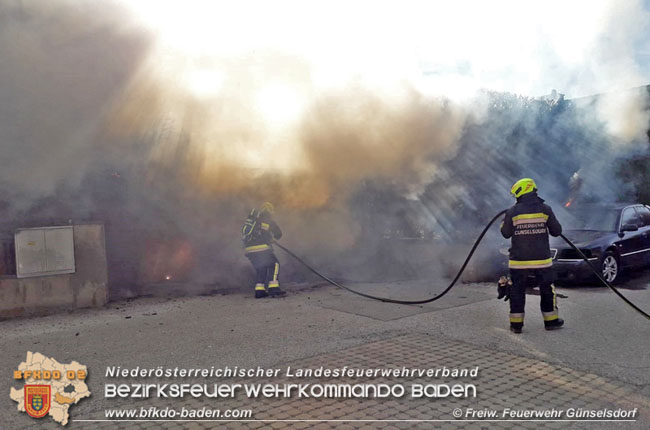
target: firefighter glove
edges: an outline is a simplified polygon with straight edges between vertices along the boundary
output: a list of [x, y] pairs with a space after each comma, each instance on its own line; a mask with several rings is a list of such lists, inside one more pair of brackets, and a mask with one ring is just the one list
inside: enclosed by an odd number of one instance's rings
[[498, 299], [504, 299], [504, 301], [508, 301], [510, 297], [510, 289], [512, 285], [511, 279], [505, 276], [501, 276], [498, 282], [498, 286], [497, 290], [498, 292]]

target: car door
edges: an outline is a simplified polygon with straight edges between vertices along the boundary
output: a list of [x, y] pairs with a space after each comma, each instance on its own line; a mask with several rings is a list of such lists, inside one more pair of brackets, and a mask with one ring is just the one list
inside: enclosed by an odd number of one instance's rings
[[[620, 235], [623, 235], [618, 243], [618, 247], [621, 258], [621, 264], [625, 266], [637, 266], [643, 264], [644, 258], [645, 242], [642, 222], [640, 216], [634, 207], [626, 207], [621, 214], [621, 220], [619, 228]], [[620, 230], [625, 224], [633, 224], [640, 228], [638, 231], [626, 231], [624, 232]]]
[[642, 263], [645, 265], [650, 264], [650, 209], [645, 206], [636, 206], [635, 208], [640, 218], [642, 225], [639, 230], [641, 233], [643, 244], [643, 250], [644, 251], [640, 252]]

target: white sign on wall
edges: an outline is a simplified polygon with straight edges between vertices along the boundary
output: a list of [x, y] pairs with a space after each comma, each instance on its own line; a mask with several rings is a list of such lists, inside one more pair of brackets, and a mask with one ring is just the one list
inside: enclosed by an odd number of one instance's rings
[[68, 225], [61, 227], [52, 227], [21, 229], [16, 231], [15, 236], [16, 263], [17, 277], [21, 278], [37, 276], [74, 273], [75, 269], [73, 227]]

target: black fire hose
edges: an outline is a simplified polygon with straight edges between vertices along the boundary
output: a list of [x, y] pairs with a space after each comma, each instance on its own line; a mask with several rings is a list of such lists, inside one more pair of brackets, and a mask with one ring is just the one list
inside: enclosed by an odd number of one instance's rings
[[493, 217], [480, 234], [476, 240], [459, 271], [446, 289], [437, 295], [428, 299], [420, 300], [399, 300], [374, 296], [357, 291], [337, 282], [322, 274], [312, 267], [301, 258], [285, 247], [276, 242], [275, 244], [302, 264], [312, 272], [327, 282], [333, 285], [363, 297], [388, 303], [414, 305], [430, 303], [441, 298], [451, 290], [460, 278], [470, 260], [479, 244], [489, 229], [496, 220], [507, 211], [503, 210]]
[[[462, 275], [470, 260], [484, 236], [495, 221], [507, 211], [503, 210], [492, 218], [482, 231], [474, 243], [463, 264], [450, 284], [440, 293], [433, 297], [422, 300], [399, 300], [369, 295], [352, 289], [324, 275], [315, 269], [294, 253], [279, 243], [275, 242], [275, 245], [297, 260], [313, 273], [329, 283], [357, 295], [371, 299], [388, 303], [412, 305], [425, 304], [438, 300], [448, 293], [455, 285]], [[563, 235], [560, 235], [581, 257], [587, 263], [598, 279], [616, 294], [627, 304], [650, 321], [650, 316], [645, 312], [635, 305], [606, 280], [602, 276], [600, 272], [595, 268], [584, 254], [567, 238]]]

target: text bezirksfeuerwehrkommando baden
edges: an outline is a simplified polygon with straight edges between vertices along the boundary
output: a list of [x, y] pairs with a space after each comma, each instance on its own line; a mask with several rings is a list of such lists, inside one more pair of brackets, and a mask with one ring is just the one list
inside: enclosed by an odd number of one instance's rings
[[144, 368], [140, 367], [126, 368], [118, 366], [110, 366], [106, 368], [105, 377], [110, 378], [275, 378], [279, 377], [296, 378], [397, 378], [461, 378], [465, 377], [476, 378], [479, 371], [479, 367], [467, 368], [450, 368], [446, 367], [421, 369], [404, 367], [394, 368], [353, 368], [345, 366], [338, 368], [317, 367], [313, 368], [294, 368], [290, 366], [283, 368], [267, 368], [259, 367], [253, 368], [227, 367], [194, 368], [164, 367]]
[[249, 384], [229, 383], [224, 384], [172, 383], [135, 383], [130, 384], [104, 384], [104, 398], [130, 398], [143, 399], [155, 397], [160, 398], [206, 397], [211, 398], [234, 398], [241, 394], [249, 398], [292, 398], [400, 398], [406, 396], [417, 398], [441, 398], [454, 397], [459, 398], [476, 397], [477, 390], [475, 385], [462, 383], [452, 384], [410, 384], [407, 388], [405, 384], [371, 383], [303, 383], [267, 384], [253, 383]]

